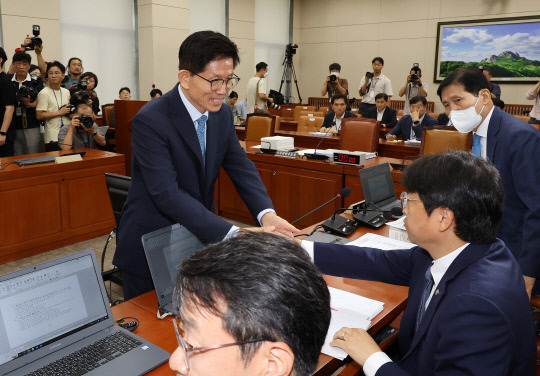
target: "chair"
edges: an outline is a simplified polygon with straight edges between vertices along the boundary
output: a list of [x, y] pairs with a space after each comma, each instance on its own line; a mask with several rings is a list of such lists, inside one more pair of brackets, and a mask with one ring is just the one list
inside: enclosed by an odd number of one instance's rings
[[276, 132], [280, 130], [281, 118], [281, 116], [277, 115], [275, 115], [275, 121], [274, 132]]
[[299, 113], [301, 111], [303, 111], [316, 112], [316, 107], [314, 106], [296, 106], [294, 109], [294, 121], [298, 121]]
[[536, 129], [540, 131], [540, 124], [529, 124], [531, 125], [536, 128]]
[[341, 127], [340, 149], [342, 150], [355, 151], [374, 152], [378, 149], [380, 124], [377, 122], [365, 121], [364, 119], [352, 118], [346, 118], [342, 120]]
[[320, 117], [304, 116], [300, 116], [298, 121], [297, 132], [316, 132], [320, 130], [324, 121], [324, 118]]
[[432, 127], [424, 127], [422, 130], [422, 134], [420, 155], [443, 153], [449, 150], [455, 150], [470, 151], [472, 148], [472, 133], [462, 133], [457, 131], [454, 127], [442, 126], [434, 126]]
[[111, 119], [112, 111], [113, 107], [114, 109], [114, 104], [108, 104], [102, 105], [102, 111], [103, 125], [109, 127], [106, 134], [106, 139], [107, 145], [106, 147], [108, 151], [115, 151], [116, 147], [115, 131], [115, 127], [112, 126], [112, 117]]
[[351, 112], [357, 114], [355, 115], [360, 115], [359, 113], [359, 109], [357, 108], [351, 108]]
[[280, 115], [283, 119], [284, 120], [293, 120], [294, 118], [294, 108], [288, 107], [282, 107], [280, 111]]
[[260, 142], [261, 138], [271, 136], [275, 133], [274, 132], [276, 117], [272, 115], [266, 114], [248, 114], [247, 116], [245, 128], [246, 136], [245, 141], [253, 141]]
[[404, 112], [403, 109], [399, 109], [401, 110], [397, 110], [396, 115], [396, 116], [398, 119], [398, 120], [404, 116]]
[[322, 112], [325, 116], [330, 110], [328, 106], [321, 106], [320, 108], [319, 106], [318, 112]]
[[105, 256], [109, 242], [116, 236], [116, 232], [120, 219], [124, 204], [127, 198], [131, 179], [130, 177], [111, 173], [106, 173], [105, 176], [108, 192], [115, 219], [116, 225], [108, 236], [102, 254], [101, 263], [102, 277], [104, 281], [108, 280], [121, 286], [123, 285], [122, 278], [122, 274], [120, 269], [116, 267], [110, 270], [104, 271]]
[[524, 121], [528, 123], [530, 119], [530, 116], [520, 115], [513, 115], [519, 119]]
[[431, 112], [429, 113], [428, 114], [428, 115], [436, 119], [438, 119], [438, 118], [440, 115], [440, 113], [437, 113]]
[[302, 116], [319, 117], [325, 118], [325, 113], [321, 112], [309, 111], [301, 111], [298, 113], [297, 120]]

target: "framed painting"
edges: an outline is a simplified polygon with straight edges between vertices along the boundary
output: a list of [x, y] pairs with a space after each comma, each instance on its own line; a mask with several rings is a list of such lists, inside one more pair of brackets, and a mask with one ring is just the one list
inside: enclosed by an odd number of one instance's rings
[[445, 22], [438, 23], [437, 46], [434, 74], [434, 82], [441, 82], [452, 70], [467, 67], [489, 68], [493, 77], [492, 82], [519, 83], [536, 83], [540, 75], [540, 15], [538, 16]]

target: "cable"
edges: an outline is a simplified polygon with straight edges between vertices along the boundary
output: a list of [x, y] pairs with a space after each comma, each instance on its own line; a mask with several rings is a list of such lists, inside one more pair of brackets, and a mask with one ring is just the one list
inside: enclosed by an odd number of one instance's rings
[[160, 314], [160, 310], [158, 307], [157, 313], [157, 317], [160, 321], [161, 320], [168, 316], [172, 316], [172, 313], [170, 312], [165, 312], [162, 314]]
[[4, 163], [5, 164], [0, 164], [0, 170], [1, 170], [8, 166], [12, 164], [14, 164], [17, 162], [13, 161], [12, 162]]
[[[125, 329], [131, 332], [132, 332], [137, 329], [139, 325], [139, 321], [137, 318], [133, 317], [125, 317], [120, 319], [116, 320], [116, 324]], [[126, 320], [131, 319], [131, 322]]]

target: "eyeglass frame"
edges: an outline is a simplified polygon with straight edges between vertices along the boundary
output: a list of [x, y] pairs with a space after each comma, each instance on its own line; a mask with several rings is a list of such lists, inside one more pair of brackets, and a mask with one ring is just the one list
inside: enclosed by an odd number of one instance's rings
[[400, 200], [403, 210], [407, 205], [409, 200], [410, 201], [422, 201], [419, 199], [412, 199], [408, 198], [408, 193], [405, 191], [400, 194]]
[[268, 340], [263, 338], [258, 338], [245, 341], [223, 344], [217, 345], [213, 345], [201, 347], [194, 347], [183, 339], [182, 335], [180, 335], [178, 324], [174, 317], [172, 320], [176, 335], [178, 344], [183, 350], [186, 363], [187, 370], [191, 369], [190, 368], [189, 359], [189, 353], [192, 352], [197, 353], [228, 347], [242, 345], [259, 342], [266, 341]]
[[[232, 75], [234, 76], [226, 79], [219, 79], [209, 80], [202, 76], [192, 71], [188, 71], [193, 74], [197, 76], [210, 83], [210, 87], [213, 92], [220, 90], [225, 84], [225, 87], [229, 90], [233, 88], [238, 84], [241, 79], [240, 77], [239, 77], [235, 74]], [[217, 82], [218, 82], [221, 81], [221, 85], [216, 89], [213, 89], [212, 87], [216, 81]], [[236, 79], [237, 80], [234, 84], [229, 87], [228, 88], [228, 83], [232, 81], [232, 80]]]

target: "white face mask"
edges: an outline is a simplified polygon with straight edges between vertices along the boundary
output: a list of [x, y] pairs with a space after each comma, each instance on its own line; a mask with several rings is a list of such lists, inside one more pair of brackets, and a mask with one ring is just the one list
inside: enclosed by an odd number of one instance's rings
[[264, 75], [264, 78], [267, 78], [269, 73], [268, 74], [268, 70]]
[[481, 124], [482, 118], [481, 114], [484, 108], [483, 105], [479, 115], [475, 109], [480, 97], [479, 96], [474, 106], [472, 106], [464, 110], [452, 110], [450, 113], [450, 120], [453, 125], [459, 132], [464, 133], [469, 133]]
[[330, 75], [332, 75], [336, 77], [337, 79], [339, 76], [339, 72], [331, 72]]

